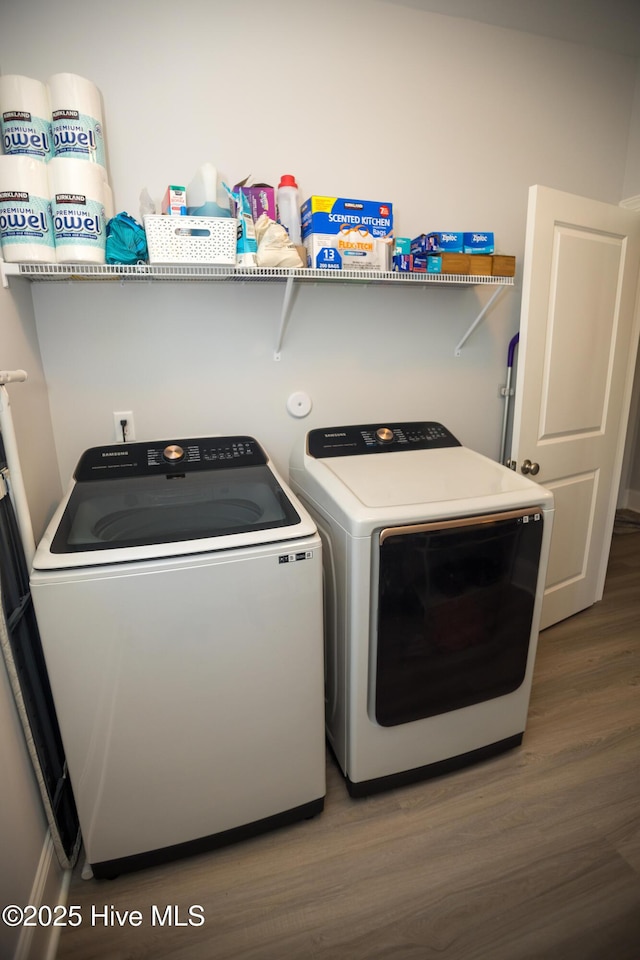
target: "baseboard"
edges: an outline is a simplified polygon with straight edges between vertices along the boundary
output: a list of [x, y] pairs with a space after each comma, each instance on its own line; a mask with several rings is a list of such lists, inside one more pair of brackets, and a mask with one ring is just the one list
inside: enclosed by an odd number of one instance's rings
[[640, 513], [640, 490], [626, 489], [623, 500], [623, 508]]
[[[57, 905], [66, 903], [71, 876], [71, 870], [62, 870], [57, 859], [50, 833], [47, 831], [30, 896], [29, 903], [37, 907], [46, 906], [53, 908]], [[39, 924], [34, 927], [23, 927], [18, 942], [13, 960], [55, 960], [61, 927], [44, 924]]]

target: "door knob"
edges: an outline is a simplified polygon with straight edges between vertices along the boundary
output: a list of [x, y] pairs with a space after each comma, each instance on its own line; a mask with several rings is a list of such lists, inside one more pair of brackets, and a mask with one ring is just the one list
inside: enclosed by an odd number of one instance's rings
[[537, 475], [540, 469], [539, 463], [535, 462], [531, 462], [528, 458], [522, 462], [521, 469], [522, 474], [529, 474], [533, 476]]

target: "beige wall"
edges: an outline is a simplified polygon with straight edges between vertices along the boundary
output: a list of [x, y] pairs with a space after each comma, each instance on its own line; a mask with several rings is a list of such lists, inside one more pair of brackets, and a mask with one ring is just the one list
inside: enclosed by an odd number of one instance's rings
[[[248, 175], [273, 183], [284, 171], [296, 174], [302, 197], [315, 193], [392, 201], [397, 234], [409, 236], [433, 229], [494, 229], [499, 250], [522, 259], [528, 188], [535, 182], [617, 204], [624, 194], [637, 65], [631, 58], [587, 47], [370, 0], [327, 0], [321, 5], [284, 0], [226, 5], [193, 0], [180, 8], [181, 30], [171, 29], [177, 9], [165, 0], [133, 4], [120, 0], [101, 7], [64, 0], [50, 6], [26, 0], [6, 12], [0, 46], [1, 69], [43, 78], [64, 69], [90, 76], [102, 90], [112, 186], [117, 209], [138, 215], [139, 195], [144, 186], [158, 199], [168, 182], [187, 182], [201, 163], [210, 159], [232, 183]], [[498, 392], [505, 375], [507, 346], [519, 323], [520, 267], [515, 289], [504, 293], [457, 359], [453, 349], [488, 298], [488, 290], [404, 290], [318, 285], [297, 290], [280, 363], [272, 360], [283, 292], [279, 285], [176, 285], [156, 286], [37, 284], [32, 289], [62, 483], [66, 484], [83, 448], [113, 439], [112, 411], [133, 410], [139, 439], [206, 433], [254, 432], [284, 471], [294, 439], [310, 427], [359, 420], [426, 418], [443, 420], [463, 442], [492, 457], [498, 454], [504, 402]], [[294, 420], [286, 411], [287, 396], [300, 389], [309, 393], [314, 406], [307, 420]], [[29, 35], [26, 48], [12, 38]]]

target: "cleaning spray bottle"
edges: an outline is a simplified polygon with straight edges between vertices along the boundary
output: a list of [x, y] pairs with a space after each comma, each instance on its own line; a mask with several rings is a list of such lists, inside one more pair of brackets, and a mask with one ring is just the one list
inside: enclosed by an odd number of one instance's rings
[[288, 231], [290, 239], [294, 245], [301, 245], [301, 230], [300, 209], [297, 184], [293, 175], [285, 174], [281, 178], [277, 191], [277, 200], [279, 221]]
[[[226, 217], [230, 217], [230, 210], [223, 192], [219, 194], [217, 169], [212, 163], [208, 162], [200, 167], [186, 189], [187, 207], [187, 214], [191, 216]], [[223, 204], [218, 203], [219, 199], [223, 199]]]

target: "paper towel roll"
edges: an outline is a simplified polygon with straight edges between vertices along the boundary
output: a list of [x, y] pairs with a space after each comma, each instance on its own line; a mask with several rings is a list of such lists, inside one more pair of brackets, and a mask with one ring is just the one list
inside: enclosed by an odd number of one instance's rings
[[45, 162], [53, 156], [53, 145], [51, 125], [51, 113], [48, 90], [45, 84], [35, 79], [18, 75], [0, 76], [0, 129], [2, 137], [2, 146], [5, 155], [27, 155]]
[[104, 172], [99, 165], [81, 160], [57, 156], [48, 163], [49, 180], [57, 263], [82, 263], [103, 264], [105, 260], [106, 232], [105, 205], [105, 183]]
[[4, 259], [8, 262], [56, 263], [56, 256], [47, 170], [47, 164], [25, 155], [0, 156], [0, 242]]
[[104, 138], [101, 95], [98, 89], [90, 80], [74, 74], [60, 73], [49, 78], [48, 84], [51, 106], [54, 156], [88, 160], [106, 167], [106, 159]]

